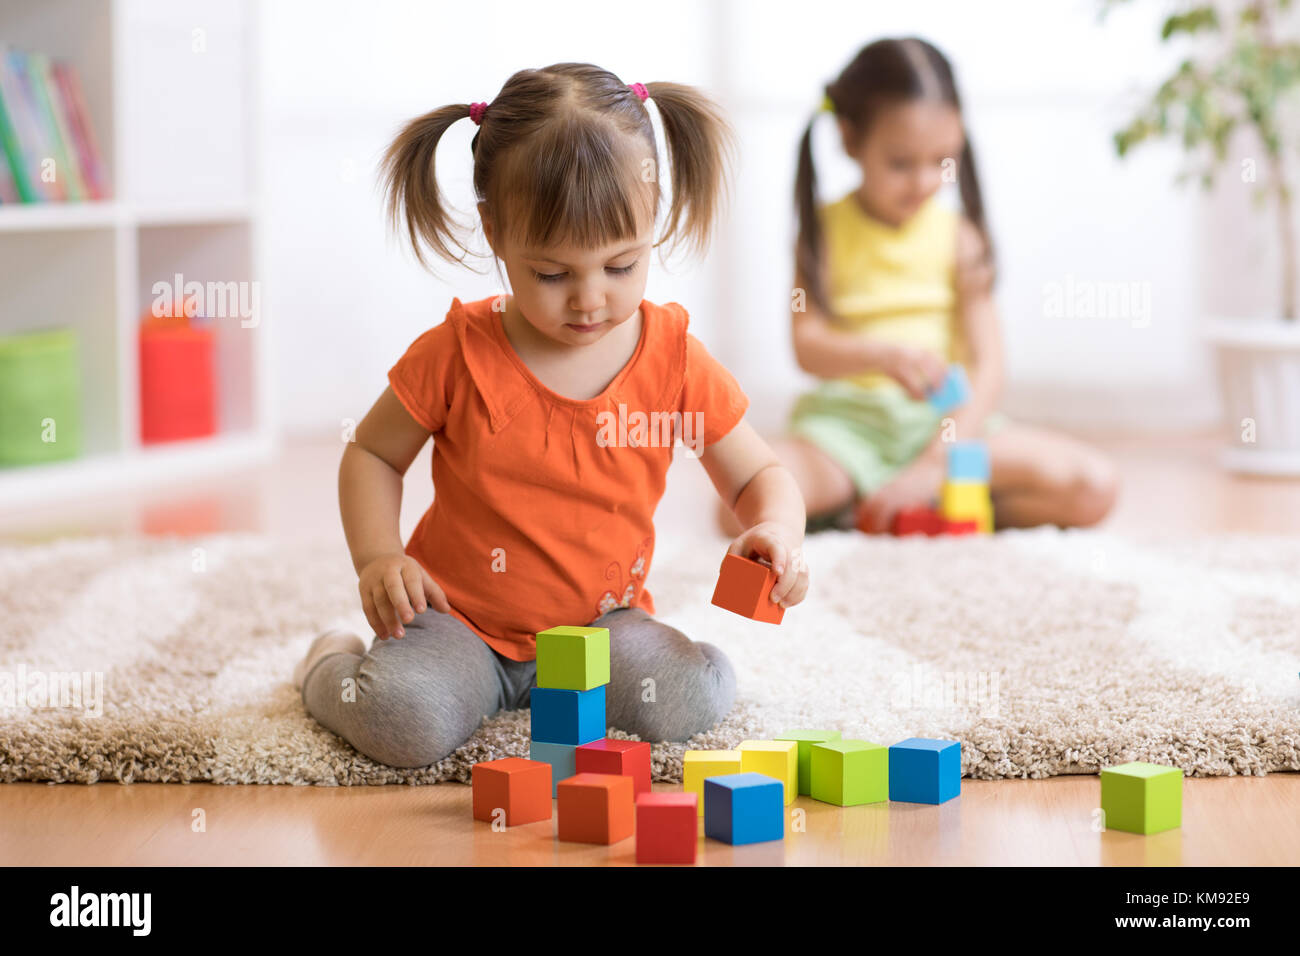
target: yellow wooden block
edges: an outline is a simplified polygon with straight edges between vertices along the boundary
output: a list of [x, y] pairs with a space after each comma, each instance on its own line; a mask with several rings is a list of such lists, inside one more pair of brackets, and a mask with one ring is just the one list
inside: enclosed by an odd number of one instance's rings
[[798, 741], [751, 740], [743, 742], [739, 745], [742, 772], [754, 772], [767, 775], [782, 781], [784, 789], [784, 805], [791, 804], [798, 792]]
[[683, 758], [683, 792], [694, 792], [698, 795], [697, 808], [699, 817], [704, 815], [704, 801], [703, 784], [706, 777], [742, 773], [741, 753], [735, 749], [724, 751], [685, 751]]
[[980, 533], [991, 533], [993, 528], [993, 512], [989, 488], [986, 483], [965, 481], [945, 481], [941, 489], [940, 500], [940, 510], [944, 518], [955, 521], [976, 519]]

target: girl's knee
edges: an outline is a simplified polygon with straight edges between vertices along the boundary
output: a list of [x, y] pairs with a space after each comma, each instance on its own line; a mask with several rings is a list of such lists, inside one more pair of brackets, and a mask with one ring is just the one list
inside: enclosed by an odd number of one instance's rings
[[424, 767], [442, 760], [462, 744], [472, 731], [459, 724], [455, 711], [408, 680], [376, 680], [373, 674], [358, 680], [351, 699], [345, 696], [340, 707], [349, 733], [345, 735], [354, 748], [372, 760], [390, 766], [404, 768]]
[[654, 693], [647, 694], [643, 685], [630, 726], [623, 728], [649, 741], [685, 741], [696, 734], [712, 729], [726, 716], [734, 702], [736, 690], [736, 675], [731, 662], [719, 649], [710, 644], [696, 643], [698, 662], [678, 670], [667, 687], [660, 686]]
[[385, 700], [381, 706], [373, 706], [351, 742], [356, 749], [376, 762], [399, 768], [425, 767], [444, 759], [459, 747], [467, 737], [447, 721], [444, 714], [417, 706], [412, 709], [400, 698]]
[[1093, 455], [1081, 463], [1075, 472], [1068, 493], [1070, 504], [1070, 525], [1085, 527], [1097, 524], [1111, 511], [1118, 497], [1120, 483], [1118, 471], [1110, 460], [1100, 455]]

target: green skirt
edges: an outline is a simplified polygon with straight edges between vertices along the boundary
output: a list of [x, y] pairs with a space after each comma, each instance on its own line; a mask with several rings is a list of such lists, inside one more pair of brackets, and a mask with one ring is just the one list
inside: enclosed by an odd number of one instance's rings
[[[839, 464], [849, 475], [860, 497], [868, 497], [917, 457], [935, 437], [944, 418], [928, 401], [911, 399], [901, 387], [888, 384], [869, 389], [843, 380], [827, 380], [797, 400], [790, 417], [788, 432], [810, 442]], [[996, 412], [985, 418], [983, 438], [993, 434], [1007, 423], [1006, 416]]]

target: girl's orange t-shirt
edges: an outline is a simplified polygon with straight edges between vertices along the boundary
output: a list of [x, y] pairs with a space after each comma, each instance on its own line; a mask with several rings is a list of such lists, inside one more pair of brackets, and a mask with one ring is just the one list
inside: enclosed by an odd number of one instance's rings
[[654, 614], [653, 598], [644, 587], [654, 548], [653, 517], [678, 440], [696, 452], [722, 438], [742, 419], [749, 401], [732, 375], [687, 331], [689, 318], [682, 305], [642, 302], [643, 331], [633, 356], [599, 397], [579, 401], [557, 394], [537, 380], [510, 345], [491, 297], [466, 304], [455, 298], [444, 322], [419, 336], [387, 374], [392, 389], [412, 417], [432, 433], [434, 500], [404, 547], [444, 589], [453, 613], [502, 656], [521, 661], [536, 659], [536, 632], [559, 625], [586, 625], [616, 606], [639, 607]]

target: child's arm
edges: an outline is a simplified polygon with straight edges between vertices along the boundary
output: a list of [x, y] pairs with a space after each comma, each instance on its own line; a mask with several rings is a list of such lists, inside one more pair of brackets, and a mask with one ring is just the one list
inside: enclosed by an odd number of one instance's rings
[[[985, 259], [985, 244], [977, 228], [963, 217], [958, 230], [956, 275], [958, 324], [966, 346], [967, 367], [971, 388], [969, 400], [951, 414], [958, 440], [975, 439], [981, 434], [984, 420], [995, 408], [1000, 397], [1003, 380], [1002, 341], [992, 289], [992, 275]], [[937, 463], [944, 463], [946, 448], [942, 429], [922, 453]]]
[[779, 576], [771, 592], [772, 599], [786, 608], [803, 601], [808, 585], [808, 572], [802, 557], [802, 546], [806, 521], [804, 502], [795, 479], [747, 421], [741, 420], [726, 436], [705, 448], [700, 459], [721, 498], [731, 507], [745, 531], [732, 542], [727, 552], [747, 556], [756, 553], [768, 560]]
[[412, 603], [422, 613], [426, 599], [436, 609], [445, 613], [451, 611], [444, 593], [417, 561], [405, 555], [399, 524], [404, 474], [431, 434], [410, 415], [389, 386], [355, 430], [354, 441], [347, 443], [339, 468], [339, 498], [344, 531], [359, 580], [363, 609], [377, 636], [402, 636], [401, 622], [409, 623], [413, 616]]
[[[870, 372], [884, 372], [900, 382], [912, 397], [919, 400], [940, 385], [946, 372], [944, 363], [927, 351], [882, 342], [852, 331], [838, 328], [826, 313], [808, 300], [803, 311], [792, 309], [793, 349], [801, 370], [823, 379], [828, 379]], [[795, 289], [807, 289], [801, 274], [796, 268]]]

